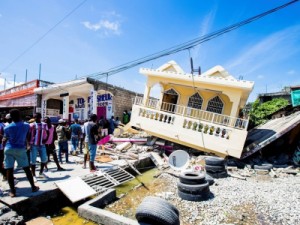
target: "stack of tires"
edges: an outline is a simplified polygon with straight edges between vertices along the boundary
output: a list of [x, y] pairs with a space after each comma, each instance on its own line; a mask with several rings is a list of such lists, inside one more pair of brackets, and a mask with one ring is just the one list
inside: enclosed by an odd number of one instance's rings
[[192, 201], [203, 201], [209, 199], [210, 195], [209, 183], [206, 179], [204, 174], [200, 173], [184, 171], [180, 174], [179, 178], [179, 182], [177, 184], [178, 190], [178, 194], [180, 198], [185, 200]]
[[214, 157], [210, 156], [212, 157], [207, 157], [205, 160], [206, 165], [205, 167], [206, 173], [210, 176], [214, 178], [224, 178], [228, 176], [227, 171], [225, 167], [225, 160], [222, 158], [218, 157]]
[[136, 218], [141, 225], [180, 225], [179, 214], [179, 212], [177, 208], [167, 201], [158, 197], [149, 196], [144, 198], [142, 202], [138, 207], [136, 211]]

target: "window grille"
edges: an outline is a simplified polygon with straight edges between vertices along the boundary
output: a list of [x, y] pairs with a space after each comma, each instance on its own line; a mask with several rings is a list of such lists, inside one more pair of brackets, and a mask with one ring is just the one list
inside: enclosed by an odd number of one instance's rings
[[165, 94], [176, 95], [178, 95], [176, 91], [174, 89], [170, 89], [166, 91], [165, 90]]
[[203, 101], [203, 100], [199, 94], [200, 93], [195, 93], [195, 94], [190, 97], [189, 96], [188, 107], [189, 107], [197, 109], [201, 109]]
[[224, 105], [222, 101], [219, 97], [220, 96], [217, 96], [215, 97], [208, 102], [207, 111], [213, 112], [216, 113], [222, 114], [223, 108]]

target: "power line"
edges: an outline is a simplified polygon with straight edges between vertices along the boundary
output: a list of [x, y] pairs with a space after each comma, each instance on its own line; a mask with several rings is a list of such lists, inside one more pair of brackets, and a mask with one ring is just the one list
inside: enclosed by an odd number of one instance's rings
[[169, 55], [177, 53], [181, 51], [189, 49], [194, 47], [200, 44], [208, 41], [218, 37], [224, 34], [239, 28], [277, 11], [295, 3], [300, 0], [294, 0], [287, 3], [267, 11], [234, 24], [206, 35], [193, 39], [189, 41], [169, 48], [161, 51], [132, 61], [112, 68], [106, 71], [94, 73], [86, 76], [80, 77], [87, 77], [96, 78], [100, 79], [106, 76], [110, 76], [112, 75], [131, 68], [144, 63]]
[[67, 14], [53, 26], [45, 33], [40, 37], [31, 45], [20, 54], [14, 59], [5, 67], [1, 70], [2, 72], [5, 71], [19, 59], [24, 55], [36, 45], [42, 40], [53, 30], [66, 19], [72, 14], [86, 2], [88, 0], [84, 0], [79, 4]]

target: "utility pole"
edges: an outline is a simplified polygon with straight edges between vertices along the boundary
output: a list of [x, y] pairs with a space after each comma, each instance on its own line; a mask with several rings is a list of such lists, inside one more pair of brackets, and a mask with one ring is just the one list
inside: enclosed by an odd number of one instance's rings
[[15, 73], [14, 76], [14, 87], [15, 87], [16, 75]]
[[27, 83], [27, 70], [26, 68], [25, 79], [25, 83]]
[[4, 78], [4, 90], [6, 90], [6, 78]]

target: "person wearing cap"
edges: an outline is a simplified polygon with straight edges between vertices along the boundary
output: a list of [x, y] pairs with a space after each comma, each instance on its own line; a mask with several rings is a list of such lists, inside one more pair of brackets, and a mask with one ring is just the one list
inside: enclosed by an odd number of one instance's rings
[[35, 174], [36, 166], [36, 162], [37, 154], [38, 152], [41, 160], [39, 175], [39, 178], [44, 178], [42, 179], [48, 178], [43, 174], [45, 166], [48, 160], [45, 144], [49, 136], [49, 132], [47, 124], [41, 121], [42, 117], [40, 113], [36, 113], [34, 117], [35, 121], [35, 122], [30, 124], [30, 145], [31, 143], [30, 158], [31, 169], [35, 182], [36, 180], [36, 172]]
[[[39, 187], [35, 186], [32, 174], [30, 171], [30, 169], [26, 153], [26, 143], [30, 128], [28, 124], [21, 121], [20, 111], [16, 109], [12, 109], [10, 113], [12, 119], [12, 123], [8, 125], [8, 126], [4, 128], [4, 135], [2, 144], [3, 144], [5, 160], [5, 168], [7, 171], [7, 179], [9, 184], [10, 190], [9, 194], [12, 198], [16, 196], [16, 192], [13, 173], [14, 173], [14, 165], [16, 160], [19, 167], [22, 167], [31, 186], [32, 192], [35, 192], [39, 190]], [[27, 147], [29, 147], [29, 143], [27, 141]]]
[[58, 154], [59, 162], [62, 163], [62, 153], [66, 153], [65, 154], [66, 163], [69, 163], [68, 158], [68, 143], [67, 134], [68, 130], [66, 126], [65, 127], [66, 123], [63, 119], [59, 119], [58, 124], [58, 125], [56, 128], [57, 138], [58, 140], [59, 150]]

